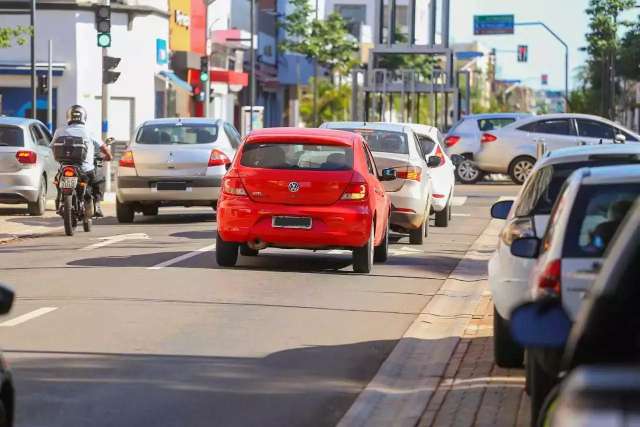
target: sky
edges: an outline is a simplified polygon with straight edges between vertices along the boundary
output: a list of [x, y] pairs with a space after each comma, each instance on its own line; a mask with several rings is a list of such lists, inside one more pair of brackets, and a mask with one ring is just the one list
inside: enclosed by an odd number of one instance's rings
[[[497, 48], [497, 77], [501, 79], [521, 79], [523, 84], [537, 89], [541, 87], [541, 74], [548, 74], [548, 89], [564, 90], [564, 47], [540, 26], [530, 27], [516, 27], [514, 35], [484, 36], [473, 36], [473, 16], [485, 14], [514, 14], [515, 22], [532, 21], [542, 21], [563, 39], [569, 47], [569, 88], [576, 86], [575, 75], [578, 67], [584, 64], [587, 54], [578, 50], [586, 45], [585, 34], [588, 30], [588, 17], [585, 13], [589, 0], [451, 0], [451, 30], [452, 43], [462, 43], [476, 40], [488, 48]], [[517, 63], [515, 50], [519, 44], [528, 45], [528, 63]], [[640, 7], [625, 13], [624, 19], [635, 20], [640, 12]], [[500, 52], [500, 50], [509, 50], [514, 52]]]

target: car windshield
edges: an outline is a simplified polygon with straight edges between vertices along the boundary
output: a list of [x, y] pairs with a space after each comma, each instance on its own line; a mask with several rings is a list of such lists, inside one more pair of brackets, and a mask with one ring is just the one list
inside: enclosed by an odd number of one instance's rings
[[400, 132], [383, 130], [369, 129], [341, 129], [341, 130], [353, 132], [360, 134], [367, 142], [372, 152], [381, 152], [399, 154], [409, 154], [409, 151], [406, 133]]
[[549, 215], [565, 180], [576, 170], [583, 167], [594, 167], [621, 164], [640, 163], [640, 159], [636, 156], [620, 157], [616, 157], [612, 156], [611, 158], [604, 158], [597, 160], [566, 163], [551, 165], [542, 168], [533, 176], [526, 183], [515, 211], [515, 216], [522, 217], [536, 215]]
[[143, 126], [139, 131], [137, 136], [136, 143], [140, 144], [157, 145], [179, 144], [183, 145], [206, 144], [214, 143], [217, 139], [218, 131], [218, 126], [213, 124], [194, 124], [196, 123], [184, 124], [177, 123], [175, 124], [152, 124]]
[[21, 128], [13, 126], [0, 126], [0, 146], [22, 147], [24, 144], [23, 133]]
[[571, 258], [601, 257], [630, 208], [640, 195], [640, 183], [625, 183], [621, 184], [609, 184], [587, 185], [582, 187], [577, 194], [575, 203], [572, 209], [564, 241], [563, 256]]
[[302, 143], [249, 143], [244, 146], [240, 162], [242, 166], [254, 168], [311, 170], [326, 171], [334, 171], [351, 170], [353, 166], [353, 148], [335, 145], [321, 145], [300, 142]]

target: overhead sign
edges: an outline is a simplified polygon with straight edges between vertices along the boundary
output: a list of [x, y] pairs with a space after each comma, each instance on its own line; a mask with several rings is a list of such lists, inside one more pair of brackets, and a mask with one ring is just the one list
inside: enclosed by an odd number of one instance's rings
[[474, 15], [474, 35], [489, 35], [510, 34], [514, 34], [514, 15]]

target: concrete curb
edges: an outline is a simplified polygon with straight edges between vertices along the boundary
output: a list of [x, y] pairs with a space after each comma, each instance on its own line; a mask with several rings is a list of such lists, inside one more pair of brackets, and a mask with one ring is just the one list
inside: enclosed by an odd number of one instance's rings
[[501, 221], [492, 220], [468, 251], [434, 297], [428, 303], [403, 336], [367, 387], [363, 390], [339, 423], [339, 427], [370, 426], [400, 426], [415, 427], [444, 376], [447, 364], [463, 334], [486, 287], [487, 274], [486, 263], [496, 246], [499, 231], [503, 225]]

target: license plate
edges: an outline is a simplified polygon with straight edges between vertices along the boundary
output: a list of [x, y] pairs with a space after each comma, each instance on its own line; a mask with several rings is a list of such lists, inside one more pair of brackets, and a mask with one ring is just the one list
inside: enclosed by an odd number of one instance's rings
[[287, 228], [308, 229], [312, 229], [312, 219], [309, 217], [300, 217], [278, 216], [274, 216], [272, 219], [272, 226], [275, 228]]
[[62, 177], [59, 183], [59, 187], [62, 189], [72, 189], [76, 188], [78, 182], [78, 178], [76, 177]]
[[187, 186], [186, 182], [161, 182], [157, 183], [156, 187], [158, 191], [186, 191], [187, 187]]

